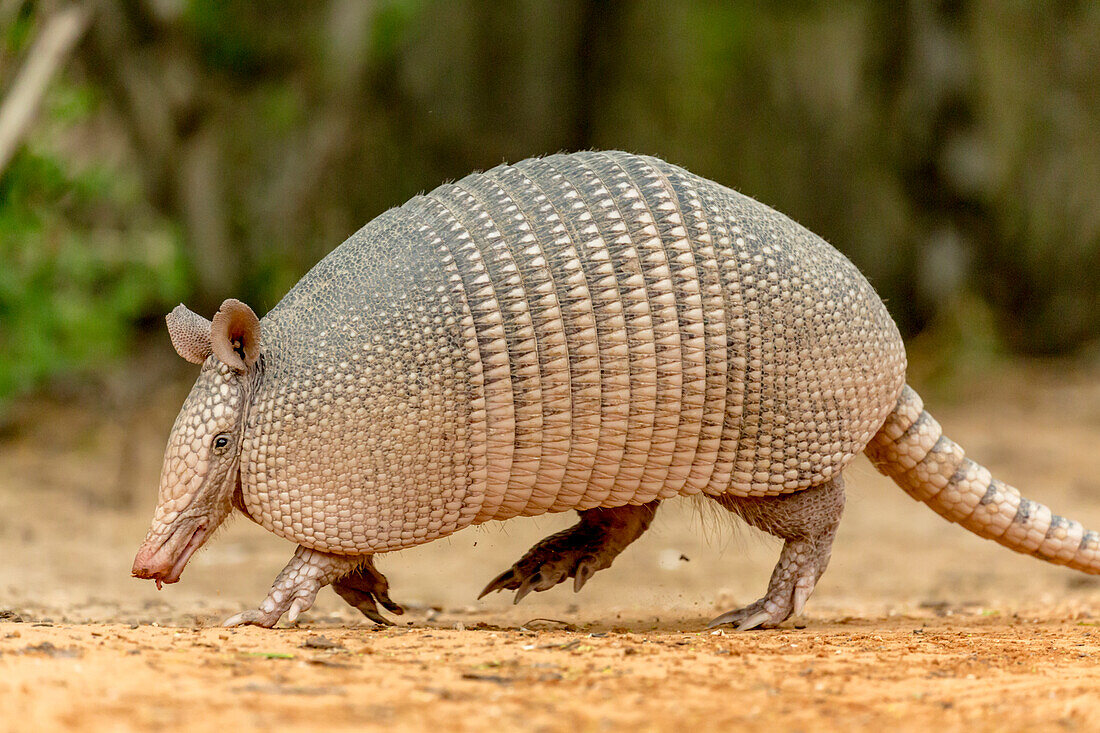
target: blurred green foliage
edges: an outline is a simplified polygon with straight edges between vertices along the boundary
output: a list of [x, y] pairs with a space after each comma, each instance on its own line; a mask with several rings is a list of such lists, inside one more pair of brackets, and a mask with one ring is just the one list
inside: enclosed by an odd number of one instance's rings
[[[179, 237], [166, 222], [148, 222], [138, 227], [129, 218], [135, 211], [135, 186], [124, 186], [125, 176], [96, 165], [74, 173], [57, 156], [26, 148], [15, 157], [0, 182], [0, 321], [0, 412], [10, 398], [56, 376], [79, 374], [111, 360], [124, 350], [141, 319], [183, 296], [190, 285]], [[88, 90], [63, 85], [51, 95], [50, 118], [62, 126], [81, 123], [92, 111], [94, 95]]]
[[[940, 361], [936, 373], [984, 363], [982, 353], [1068, 353], [1100, 339], [1100, 17], [1100, 4], [1084, 2], [805, 0], [789, 3], [544, 0], [497, 4], [478, 0], [329, 0], [313, 3], [231, 0], [99, 0], [89, 33], [54, 89], [27, 148], [0, 179], [0, 254], [6, 263], [0, 293], [0, 398], [117, 353], [178, 298], [207, 313], [227, 296], [242, 297], [264, 313], [318, 259], [369, 219], [417, 192], [507, 160], [568, 149], [616, 148], [658, 155], [773, 205], [837, 245], [870, 277], [906, 335], [956, 355]], [[53, 6], [48, 2], [13, 0], [0, 6], [0, 83], [4, 89]]]

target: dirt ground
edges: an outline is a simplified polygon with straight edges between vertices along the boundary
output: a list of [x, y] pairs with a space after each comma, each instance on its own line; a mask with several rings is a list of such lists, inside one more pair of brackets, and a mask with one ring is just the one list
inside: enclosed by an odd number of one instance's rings
[[[972, 730], [1093, 729], [1100, 716], [1100, 580], [1009, 552], [947, 523], [911, 500], [861, 459], [848, 471], [849, 501], [829, 568], [803, 616], [774, 631], [705, 631], [708, 618], [757, 598], [766, 585], [779, 546], [693, 502], [666, 502], [650, 532], [576, 596], [564, 585], [513, 606], [505, 595], [474, 601], [481, 587], [540, 538], [572, 522], [567, 516], [512, 520], [378, 559], [396, 600], [410, 609], [392, 628], [374, 628], [327, 590], [295, 629], [220, 629], [221, 618], [258, 603], [294, 548], [245, 521], [237, 521], [194, 558], [179, 584], [158, 593], [152, 584], [127, 577], [152, 509], [164, 440], [186, 385], [173, 385], [150, 395], [147, 408], [111, 419], [69, 405], [34, 404], [32, 420], [0, 442], [0, 730], [343, 729], [436, 730], [664, 730], [688, 726], [703, 730], [963, 729]], [[1063, 514], [1100, 529], [1100, 367], [1048, 365], [1008, 369], [950, 392], [924, 396], [950, 435], [997, 475]]]

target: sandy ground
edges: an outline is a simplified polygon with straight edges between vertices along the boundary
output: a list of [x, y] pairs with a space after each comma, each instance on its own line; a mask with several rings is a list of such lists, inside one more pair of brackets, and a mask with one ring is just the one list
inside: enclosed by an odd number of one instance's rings
[[[804, 616], [775, 631], [704, 631], [706, 619], [761, 595], [779, 546], [691, 502], [667, 502], [650, 532], [576, 596], [564, 585], [513, 606], [505, 595], [474, 601], [481, 587], [540, 538], [572, 522], [567, 516], [511, 520], [379, 559], [396, 599], [410, 609], [392, 628], [374, 628], [327, 590], [295, 629], [222, 629], [216, 624], [230, 613], [256, 605], [294, 548], [245, 521], [235, 522], [192, 561], [181, 583], [161, 591], [127, 576], [153, 506], [163, 441], [186, 386], [174, 385], [150, 396], [146, 408], [114, 420], [62, 405], [37, 404], [28, 427], [0, 442], [0, 730], [340, 729], [601, 730], [620, 727], [779, 730], [964, 728], [970, 730], [1092, 729], [1100, 715], [1100, 580], [1017, 555], [950, 525], [904, 495], [861, 459], [848, 471], [849, 501], [830, 566]], [[1100, 370], [1048, 366], [1014, 369], [952, 393], [925, 396], [948, 433], [997, 475], [1066, 515], [1100, 528]]]

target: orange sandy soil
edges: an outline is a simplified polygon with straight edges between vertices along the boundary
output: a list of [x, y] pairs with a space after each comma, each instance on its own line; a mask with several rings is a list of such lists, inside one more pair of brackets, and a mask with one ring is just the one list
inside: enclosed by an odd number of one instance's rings
[[[258, 603], [294, 548], [245, 521], [237, 521], [194, 558], [181, 583], [161, 591], [128, 577], [130, 562], [151, 514], [163, 443], [186, 386], [173, 385], [152, 396], [143, 411], [113, 420], [71, 407], [38, 403], [25, 427], [0, 443], [0, 730], [342, 729], [535, 730], [673, 729], [826, 730], [844, 729], [1093, 730], [1100, 717], [1100, 580], [1015, 554], [952, 526], [908, 498], [861, 459], [848, 471], [849, 502], [830, 566], [804, 616], [774, 631], [705, 631], [706, 619], [756, 598], [765, 586], [779, 546], [693, 502], [667, 502], [649, 533], [576, 596], [565, 586], [530, 596], [515, 608], [504, 595], [473, 601], [481, 587], [540, 538], [572, 522], [567, 516], [512, 520], [378, 559], [396, 600], [409, 608], [396, 627], [374, 628], [326, 590], [296, 629], [221, 629], [220, 618]], [[959, 393], [926, 400], [949, 434], [997, 475], [1060, 512], [1100, 529], [1100, 370], [1046, 365], [1009, 370]]]

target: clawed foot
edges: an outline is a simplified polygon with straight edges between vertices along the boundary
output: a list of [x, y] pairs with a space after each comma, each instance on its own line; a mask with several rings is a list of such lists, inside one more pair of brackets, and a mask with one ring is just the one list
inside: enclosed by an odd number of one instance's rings
[[307, 584], [293, 590], [293, 595], [288, 594], [274, 589], [259, 608], [242, 612], [230, 617], [223, 622], [223, 626], [230, 627], [253, 625], [272, 629], [285, 613], [289, 624], [294, 624], [302, 612], [311, 608], [321, 585], [311, 588]]
[[540, 543], [509, 569], [499, 575], [486, 586], [479, 595], [479, 599], [494, 591], [517, 590], [513, 602], [517, 604], [532, 591], [546, 591], [570, 577], [574, 577], [574, 592], [578, 592], [597, 571], [610, 566], [610, 560], [604, 562], [587, 552], [567, 549], [560, 552], [549, 546]]
[[311, 608], [320, 589], [327, 585], [339, 582], [354, 598], [350, 602], [373, 620], [368, 610], [379, 616], [373, 600], [378, 599], [386, 608], [401, 610], [388, 597], [388, 582], [374, 567], [371, 558], [360, 556], [337, 556], [299, 546], [291, 560], [275, 580], [267, 597], [258, 609], [244, 611], [225, 620], [224, 626], [255, 625], [271, 629], [285, 614], [289, 623], [294, 624], [302, 612]]
[[773, 577], [766, 596], [743, 608], [727, 612], [708, 622], [707, 629], [725, 625], [732, 625], [739, 631], [774, 628], [792, 616], [801, 614], [804, 607], [814, 588], [818, 574], [812, 571], [803, 573], [792, 580], [788, 574], [783, 572], [781, 567]]
[[790, 609], [776, 608], [769, 610], [769, 604], [765, 599], [761, 599], [748, 606], [722, 614], [708, 623], [707, 628], [709, 629], [724, 625], [733, 625], [737, 631], [744, 631], [758, 628], [763, 629], [776, 627], [788, 618], [792, 614]]
[[647, 529], [652, 521], [658, 502], [654, 501], [647, 504], [587, 510], [581, 513], [580, 521], [570, 528], [546, 538], [537, 544], [510, 568], [490, 582], [480, 594], [479, 599], [492, 592], [502, 590], [517, 590], [513, 602], [517, 603], [533, 591], [545, 591], [572, 577], [574, 592], [578, 592], [597, 571], [610, 567], [615, 558]]
[[379, 604], [387, 610], [396, 615], [402, 615], [405, 610], [388, 596], [388, 580], [374, 567], [373, 559], [368, 559], [365, 563], [351, 573], [334, 582], [332, 587], [346, 602], [357, 609], [370, 620], [380, 625], [393, 625], [393, 622], [382, 616], [378, 608]]

